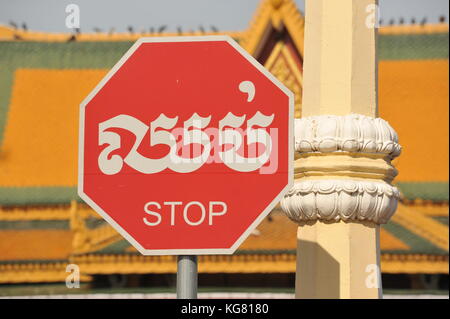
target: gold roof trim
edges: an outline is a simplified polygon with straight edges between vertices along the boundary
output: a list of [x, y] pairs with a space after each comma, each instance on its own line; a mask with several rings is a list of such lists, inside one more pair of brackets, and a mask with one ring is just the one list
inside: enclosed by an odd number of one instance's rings
[[[137, 255], [125, 254], [123, 255], [85, 255], [73, 257], [69, 260], [79, 265], [86, 276], [94, 274], [110, 274], [119, 272], [124, 274], [129, 273], [176, 273], [176, 256], [143, 256]], [[249, 254], [244, 255], [204, 256], [199, 256], [199, 273], [294, 273], [296, 265], [296, 256], [293, 254], [273, 254], [269, 255]], [[425, 268], [427, 273], [448, 273], [448, 255], [441, 255], [409, 254], [407, 255], [381, 254], [381, 268], [384, 273], [423, 273]]]
[[428, 255], [414, 254], [408, 255], [386, 254], [381, 254], [381, 269], [383, 273], [402, 273], [415, 274], [419, 273], [436, 274], [449, 274], [449, 264], [448, 255]]
[[114, 229], [110, 225], [106, 223], [94, 229], [88, 229], [84, 220], [83, 213], [80, 213], [78, 209], [78, 203], [72, 200], [70, 214], [70, 227], [74, 234], [72, 245], [73, 254], [83, 254], [102, 249], [122, 239], [122, 236]]
[[[176, 256], [155, 256], [149, 257], [133, 255], [118, 255], [114, 256], [108, 255], [86, 255], [70, 258], [69, 262], [79, 264], [81, 272], [80, 280], [84, 282], [92, 280], [92, 274], [135, 273], [176, 273]], [[277, 273], [294, 273], [296, 265], [295, 255], [286, 255], [268, 255], [263, 257], [254, 255], [210, 256], [199, 256], [199, 272], [204, 273], [231, 272], [240, 273], [256, 272]], [[0, 283], [49, 282], [64, 282], [69, 273], [66, 272], [67, 263], [63, 262], [55, 263], [34, 263], [12, 264], [0, 264]], [[381, 254], [381, 268], [384, 273], [423, 273], [425, 268], [427, 273], [448, 274], [448, 256]]]
[[271, 27], [275, 29], [279, 29], [284, 26], [286, 27], [295, 45], [301, 56], [303, 56], [304, 19], [293, 0], [263, 0], [260, 4], [251, 22], [249, 27], [241, 41], [241, 45], [252, 55], [255, 56], [262, 47], [267, 37]]
[[82, 33], [78, 34], [68, 33], [56, 33], [20, 30], [5, 26], [0, 25], [0, 41], [10, 41], [14, 40], [25, 41], [60, 42], [67, 42], [72, 36], [76, 35], [76, 41], [85, 42], [93, 41], [98, 42], [105, 41], [135, 41], [142, 37], [154, 37], [187, 36], [221, 35], [226, 34], [235, 39], [240, 40], [245, 32], [234, 31], [220, 32], [199, 32], [201, 31], [179, 33], [175, 32], [157, 33], [144, 32], [144, 33], [137, 32], [133, 33]]
[[16, 207], [12, 209], [5, 209], [0, 207], [0, 221], [22, 221], [45, 220], [68, 220], [69, 216], [70, 206], [66, 205], [64, 206], [42, 207], [29, 207], [31, 208]]
[[[10, 283], [55, 282], [64, 282], [70, 273], [66, 272], [67, 263], [63, 262], [58, 262], [54, 263], [42, 263], [0, 264], [0, 284], [5, 283]], [[84, 274], [80, 274], [80, 281], [90, 281], [92, 277]]]
[[295, 118], [301, 118], [302, 88], [303, 77], [296, 64], [290, 52], [290, 51], [282, 41], [278, 41], [271, 53], [264, 66], [293, 92], [295, 97]]
[[379, 34], [386, 35], [410, 34], [422, 34], [441, 33], [445, 33], [449, 32], [449, 24], [443, 23], [438, 24], [434, 24], [416, 25], [418, 24], [410, 25], [403, 25], [381, 26], [379, 29]]
[[283, 13], [283, 20], [287, 29], [297, 48], [297, 49], [302, 57], [304, 56], [304, 26], [305, 22], [302, 14], [297, 7], [293, 0], [288, 0], [290, 1], [285, 1], [285, 5], [281, 9]]
[[406, 204], [404, 205], [408, 207], [412, 207], [416, 210], [427, 216], [432, 217], [448, 217], [449, 215], [449, 208], [448, 203], [442, 204], [427, 203], [417, 201], [417, 203], [410, 204]]
[[50, 220], [57, 220], [66, 221], [70, 219], [71, 211], [76, 204], [77, 213], [84, 219], [88, 218], [101, 219], [103, 218], [90, 208], [90, 207], [83, 203], [76, 203], [72, 200], [71, 204], [36, 206], [19, 206], [10, 208], [0, 207], [0, 221], [33, 221], [37, 220], [41, 221]]

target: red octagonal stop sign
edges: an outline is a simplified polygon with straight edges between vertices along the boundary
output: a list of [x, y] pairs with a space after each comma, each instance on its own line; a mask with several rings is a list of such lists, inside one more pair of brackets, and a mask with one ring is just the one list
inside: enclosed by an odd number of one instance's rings
[[271, 210], [292, 185], [293, 173], [293, 94], [277, 80], [230, 37], [213, 37], [145, 38], [138, 40], [80, 105], [79, 168], [79, 196], [102, 216], [136, 248], [144, 255], [231, 254]]

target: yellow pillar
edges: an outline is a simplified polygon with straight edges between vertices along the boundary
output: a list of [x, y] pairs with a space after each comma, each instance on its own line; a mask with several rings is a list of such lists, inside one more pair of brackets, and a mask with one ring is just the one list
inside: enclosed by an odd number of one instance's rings
[[396, 209], [399, 192], [391, 183], [397, 172], [390, 161], [401, 153], [397, 135], [387, 122], [377, 117], [376, 34], [376, 0], [306, 0], [304, 79], [302, 118], [296, 121], [295, 144], [298, 157], [295, 164], [295, 185], [282, 202], [282, 207], [288, 217], [299, 224], [298, 233], [296, 288], [296, 298], [381, 298], [379, 231], [379, 225], [388, 221]]

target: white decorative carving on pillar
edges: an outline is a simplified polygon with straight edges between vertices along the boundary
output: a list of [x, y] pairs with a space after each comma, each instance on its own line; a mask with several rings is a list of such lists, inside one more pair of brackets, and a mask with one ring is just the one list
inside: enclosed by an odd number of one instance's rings
[[281, 204], [284, 211], [290, 219], [300, 224], [310, 221], [320, 220], [327, 221], [369, 221], [378, 224], [386, 223], [396, 210], [400, 192], [390, 183], [397, 173], [396, 169], [392, 166], [391, 161], [401, 153], [401, 147], [398, 143], [398, 136], [391, 126], [381, 118], [373, 118], [363, 115], [351, 114], [343, 116], [336, 116], [328, 115], [308, 117], [296, 120], [295, 137], [295, 148], [299, 156], [296, 162], [295, 171], [297, 179], [296, 183], [292, 190], [286, 195]]

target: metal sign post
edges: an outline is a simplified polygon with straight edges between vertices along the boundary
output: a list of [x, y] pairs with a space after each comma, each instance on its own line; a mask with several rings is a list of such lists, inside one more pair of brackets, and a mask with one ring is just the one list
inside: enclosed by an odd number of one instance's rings
[[182, 255], [177, 257], [177, 299], [197, 299], [197, 287], [198, 283], [197, 281], [198, 275], [198, 271], [197, 267], [198, 265], [197, 256], [189, 255]]

